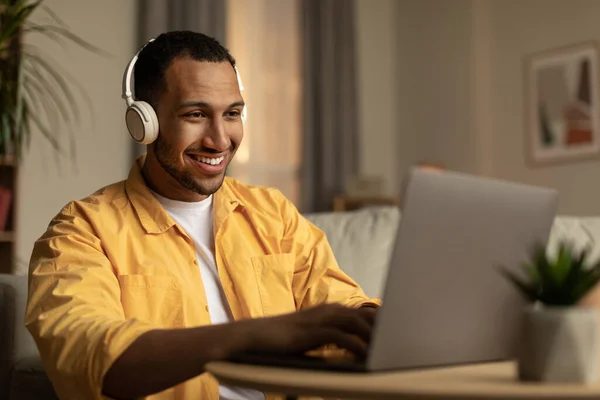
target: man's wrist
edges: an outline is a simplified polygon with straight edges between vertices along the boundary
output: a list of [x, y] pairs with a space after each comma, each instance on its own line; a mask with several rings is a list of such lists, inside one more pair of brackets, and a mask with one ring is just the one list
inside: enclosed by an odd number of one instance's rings
[[[214, 361], [220, 360], [225, 361], [238, 354], [246, 352], [251, 345], [252, 341], [249, 328], [247, 329], [246, 324], [238, 322], [232, 322], [230, 323], [214, 325], [207, 328], [211, 330], [212, 346], [209, 358]], [[207, 327], [193, 328], [198, 330], [198, 334], [202, 330], [206, 330]]]

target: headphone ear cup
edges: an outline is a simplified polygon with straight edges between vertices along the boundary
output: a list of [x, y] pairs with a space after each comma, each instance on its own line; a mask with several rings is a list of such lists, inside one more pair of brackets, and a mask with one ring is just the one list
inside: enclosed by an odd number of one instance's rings
[[129, 132], [133, 139], [142, 144], [149, 144], [155, 141], [158, 135], [159, 129], [158, 119], [154, 110], [150, 104], [142, 101], [135, 101], [127, 108], [126, 115], [126, 125]]

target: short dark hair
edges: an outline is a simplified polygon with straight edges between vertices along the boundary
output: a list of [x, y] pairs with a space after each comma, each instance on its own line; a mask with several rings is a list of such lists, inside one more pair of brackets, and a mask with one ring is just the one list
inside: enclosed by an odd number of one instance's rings
[[191, 31], [171, 31], [160, 35], [153, 41], [145, 46], [139, 55], [134, 68], [134, 91], [136, 100], [146, 101], [156, 108], [158, 99], [164, 88], [164, 76], [165, 72], [175, 58], [188, 56], [197, 61], [214, 62], [228, 62], [235, 68], [235, 61], [227, 49], [220, 44], [217, 40], [204, 34]]

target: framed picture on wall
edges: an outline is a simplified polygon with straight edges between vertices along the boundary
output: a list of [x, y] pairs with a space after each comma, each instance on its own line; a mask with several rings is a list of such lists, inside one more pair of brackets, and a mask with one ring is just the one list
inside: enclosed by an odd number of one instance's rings
[[599, 103], [598, 94], [598, 45], [594, 42], [587, 42], [532, 54], [526, 61], [526, 145], [528, 162], [535, 165], [541, 165], [574, 161], [600, 156], [600, 124], [598, 112]]

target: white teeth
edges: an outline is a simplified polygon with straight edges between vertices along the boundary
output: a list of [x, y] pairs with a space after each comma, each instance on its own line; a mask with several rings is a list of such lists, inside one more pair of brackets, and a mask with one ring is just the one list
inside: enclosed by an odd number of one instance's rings
[[219, 158], [214, 158], [202, 157], [194, 156], [195, 159], [201, 162], [211, 165], [217, 165], [221, 163], [224, 159], [224, 156], [218, 157]]

